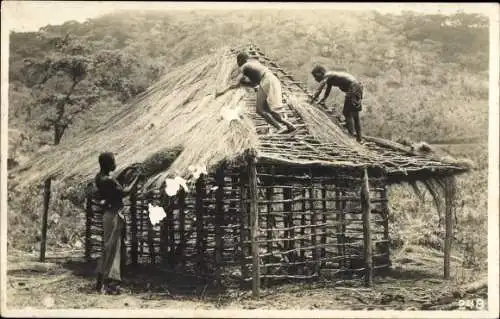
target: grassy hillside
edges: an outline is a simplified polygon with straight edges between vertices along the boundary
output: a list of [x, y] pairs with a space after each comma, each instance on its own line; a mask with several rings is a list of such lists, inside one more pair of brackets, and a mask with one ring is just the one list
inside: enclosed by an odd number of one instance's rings
[[[310, 72], [314, 64], [322, 63], [331, 68], [350, 72], [364, 83], [366, 90], [362, 123], [366, 134], [388, 138], [434, 141], [479, 137], [480, 144], [461, 148], [443, 147], [453, 155], [463, 155], [476, 161], [477, 169], [460, 180], [462, 206], [459, 210], [457, 254], [463, 254], [464, 267], [484, 267], [486, 262], [487, 150], [488, 90], [488, 18], [475, 15], [457, 14], [452, 16], [404, 14], [400, 15], [382, 15], [375, 12], [364, 12], [268, 10], [264, 11], [148, 12], [120, 12], [80, 23], [71, 21], [61, 25], [43, 27], [38, 32], [11, 33], [10, 46], [9, 128], [10, 132], [9, 157], [21, 162], [54, 142], [51, 127], [43, 124], [51, 110], [51, 103], [38, 103], [44, 95], [64, 90], [66, 83], [62, 78], [45, 84], [39, 96], [33, 93], [40, 75], [30, 69], [34, 63], [42, 67], [51, 61], [73, 61], [84, 58], [88, 74], [78, 87], [80, 96], [95, 96], [85, 112], [77, 113], [63, 135], [63, 140], [79, 134], [82, 130], [95, 128], [169, 70], [220, 47], [254, 43], [311, 88], [315, 88]], [[429, 201], [421, 204], [406, 188], [400, 187], [391, 192], [394, 217], [391, 235], [396, 242], [425, 245], [439, 249], [437, 244], [442, 238], [442, 227], [438, 227], [436, 213]], [[38, 240], [41, 199], [37, 189], [22, 194], [11, 188], [9, 194], [9, 244], [21, 247], [35, 247]], [[53, 202], [49, 231], [49, 245], [72, 245], [76, 243], [83, 218], [82, 212], [62, 197]], [[341, 107], [344, 95], [334, 88], [329, 102]], [[57, 45], [64, 39], [72, 43], [70, 49], [62, 49]]]

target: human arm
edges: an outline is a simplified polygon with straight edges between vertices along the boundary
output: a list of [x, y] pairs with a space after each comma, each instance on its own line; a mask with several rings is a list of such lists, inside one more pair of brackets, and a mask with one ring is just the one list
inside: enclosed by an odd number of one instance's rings
[[137, 175], [128, 186], [124, 188], [115, 178], [110, 178], [108, 182], [110, 183], [110, 187], [113, 189], [115, 194], [120, 197], [125, 197], [129, 195], [131, 191], [136, 185], [138, 180], [140, 176], [138, 175]]
[[312, 96], [312, 101], [318, 100], [317, 99], [321, 93], [326, 84], [326, 79], [325, 79], [321, 81], [318, 88], [315, 93], [313, 97]]
[[244, 75], [240, 75], [242, 76], [239, 76], [235, 83], [232, 84], [227, 87], [223, 90], [215, 93], [215, 97], [221, 96], [230, 90], [232, 90], [238, 88], [243, 85], [246, 86], [253, 86], [253, 85], [252, 81], [245, 76]]
[[140, 175], [137, 175], [132, 181], [129, 185], [129, 186], [123, 189], [123, 192], [125, 196], [129, 195], [131, 191], [136, 185], [139, 179]]
[[319, 101], [320, 104], [325, 102], [328, 97], [330, 94], [332, 87], [333, 86], [328, 84], [327, 83], [326, 88], [323, 98]]

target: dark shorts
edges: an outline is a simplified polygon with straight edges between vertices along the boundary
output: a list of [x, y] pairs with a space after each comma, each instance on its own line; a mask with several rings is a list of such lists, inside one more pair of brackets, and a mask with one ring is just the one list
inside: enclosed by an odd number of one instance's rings
[[358, 112], [362, 110], [363, 88], [362, 84], [357, 83], [353, 83], [355, 84], [352, 84], [348, 92], [346, 93], [344, 103], [344, 113], [347, 112], [351, 112], [356, 111]]

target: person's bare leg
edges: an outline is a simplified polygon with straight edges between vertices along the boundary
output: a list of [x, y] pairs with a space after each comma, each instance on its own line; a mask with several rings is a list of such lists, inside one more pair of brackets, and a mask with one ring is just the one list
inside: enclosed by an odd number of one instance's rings
[[344, 110], [343, 112], [346, 122], [346, 126], [350, 135], [354, 136], [353, 125], [353, 120], [352, 113], [349, 111], [344, 106]]
[[278, 112], [271, 110], [269, 110], [268, 113], [270, 113], [277, 122], [281, 123], [287, 127], [287, 131], [295, 131], [296, 129], [296, 127], [288, 121], [283, 118]]
[[357, 136], [358, 143], [359, 141], [360, 143], [362, 138], [360, 121], [359, 115], [359, 113], [358, 111], [354, 111], [353, 113], [352, 111], [352, 116], [354, 120], [354, 124]]
[[283, 130], [278, 133], [287, 133], [292, 132], [296, 130], [295, 126], [289, 122], [283, 119], [279, 113], [271, 109], [267, 101], [264, 101], [263, 105], [264, 111], [272, 116], [274, 120], [286, 126], [286, 129]]
[[266, 96], [264, 92], [260, 86], [258, 92], [257, 90], [256, 103], [256, 113], [263, 117], [266, 121], [267, 122], [273, 126], [278, 130], [282, 129], [281, 128], [281, 127], [277, 121], [272, 117], [272, 115], [267, 112], [268, 107], [267, 106]]
[[281, 128], [281, 127], [277, 121], [272, 117], [270, 113], [266, 112], [261, 108], [257, 107], [256, 112], [261, 116], [270, 124], [276, 128], [278, 130], [282, 129]]

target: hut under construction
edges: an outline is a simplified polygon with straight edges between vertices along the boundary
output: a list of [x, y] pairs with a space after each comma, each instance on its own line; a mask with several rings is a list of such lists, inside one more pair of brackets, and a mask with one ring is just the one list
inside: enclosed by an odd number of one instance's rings
[[[439, 158], [391, 141], [367, 137], [362, 145], [348, 135], [337, 119], [336, 111], [308, 102], [309, 91], [256, 47], [247, 47], [250, 56], [268, 67], [282, 82], [283, 104], [279, 111], [299, 129], [293, 135], [280, 135], [270, 132], [270, 126], [255, 113], [255, 92], [248, 88], [240, 88], [215, 99], [214, 92], [227, 85], [235, 76], [236, 50], [225, 49], [198, 59], [171, 71], [96, 131], [86, 132], [80, 137], [61, 144], [58, 149], [43, 155], [30, 164], [37, 172], [31, 171], [24, 182], [35, 182], [51, 176], [80, 185], [89, 183], [98, 170], [97, 156], [101, 151], [115, 152], [119, 172], [141, 169], [144, 177], [127, 202], [127, 255], [129, 263], [151, 263], [174, 266], [220, 282], [235, 279], [251, 283], [257, 295], [261, 284], [279, 279], [305, 279], [344, 274], [361, 274], [367, 285], [371, 285], [374, 272], [390, 267], [387, 190], [390, 184], [420, 181], [441, 189], [446, 201], [445, 277], [449, 275], [449, 250], [451, 246], [454, 175], [468, 171], [467, 167], [455, 160]], [[98, 257], [102, 247], [102, 205], [89, 191], [87, 201], [86, 258]], [[188, 190], [180, 189], [177, 195], [169, 197], [164, 191], [166, 179], [176, 176], [188, 179]], [[148, 205], [163, 206], [166, 216], [158, 225], [152, 225], [148, 217]], [[193, 167], [205, 167], [207, 172], [193, 173]], [[121, 175], [126, 183], [126, 173]]]

